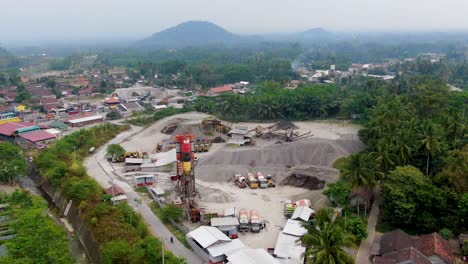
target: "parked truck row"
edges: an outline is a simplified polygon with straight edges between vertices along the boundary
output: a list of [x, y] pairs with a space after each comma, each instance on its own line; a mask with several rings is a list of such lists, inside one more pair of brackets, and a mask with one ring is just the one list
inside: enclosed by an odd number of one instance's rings
[[195, 152], [208, 152], [211, 146], [211, 141], [204, 139], [197, 139], [195, 143]]
[[252, 173], [248, 173], [247, 176], [243, 176], [240, 174], [236, 174], [235, 177], [235, 182], [238, 186], [240, 188], [245, 188], [248, 186], [252, 189], [262, 188], [275, 187], [276, 187], [276, 185], [271, 175], [267, 175], [266, 177], [260, 172], [259, 172], [255, 175]]
[[250, 213], [245, 209], [241, 209], [239, 212], [239, 231], [244, 232], [249, 232], [247, 231], [259, 233], [261, 231], [260, 230], [264, 228], [264, 224], [256, 210], [251, 210]]

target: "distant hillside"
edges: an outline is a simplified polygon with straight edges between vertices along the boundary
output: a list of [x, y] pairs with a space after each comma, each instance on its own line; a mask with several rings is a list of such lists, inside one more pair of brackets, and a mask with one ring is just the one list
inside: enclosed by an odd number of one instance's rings
[[296, 34], [296, 37], [306, 40], [317, 40], [332, 39], [334, 36], [334, 34], [321, 28], [313, 28]]
[[6, 69], [4, 68], [14, 67], [18, 66], [18, 62], [15, 56], [5, 49], [0, 47], [0, 69]]
[[219, 26], [210, 22], [200, 21], [188, 21], [190, 22], [185, 22], [174, 27], [169, 28], [154, 34], [150, 37], [139, 42], [139, 45], [151, 47], [176, 47], [197, 46], [217, 44], [228, 44], [240, 40], [241, 37], [225, 30]]

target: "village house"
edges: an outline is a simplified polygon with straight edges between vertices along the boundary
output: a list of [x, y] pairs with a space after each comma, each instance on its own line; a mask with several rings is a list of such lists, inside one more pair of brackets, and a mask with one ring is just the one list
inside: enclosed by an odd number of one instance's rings
[[89, 96], [93, 93], [94, 89], [94, 87], [89, 85], [85, 88], [81, 88], [78, 92], [79, 95], [82, 96]]
[[5, 120], [13, 118], [17, 116], [17, 113], [14, 108], [10, 105], [0, 105], [0, 120]]
[[451, 264], [455, 260], [449, 242], [443, 238], [437, 233], [433, 233], [413, 238], [403, 231], [399, 229], [390, 232], [386, 233], [379, 239], [374, 240], [371, 251], [371, 258], [374, 264], [420, 263], [423, 264]]
[[360, 188], [353, 189], [349, 195], [348, 200], [349, 198], [349, 204], [351, 207], [355, 207], [359, 206], [359, 210], [363, 210], [365, 211], [370, 210], [371, 206], [374, 196], [372, 190], [369, 190], [362, 187], [358, 187]]
[[229, 84], [226, 84], [224, 85], [212, 88], [206, 93], [206, 97], [207, 96], [213, 97], [218, 96], [222, 94], [228, 93], [232, 93], [233, 91], [233, 86]]

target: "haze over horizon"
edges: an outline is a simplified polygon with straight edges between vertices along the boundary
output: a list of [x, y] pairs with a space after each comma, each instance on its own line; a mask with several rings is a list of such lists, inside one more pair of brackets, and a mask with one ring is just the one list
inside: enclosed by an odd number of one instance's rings
[[185, 0], [163, 1], [139, 0], [74, 0], [70, 1], [56, 0], [2, 0], [0, 22], [0, 43], [16, 43], [36, 41], [60, 41], [101, 39], [134, 39], [143, 38], [162, 30], [190, 20], [210, 21], [236, 34], [261, 34], [305, 31], [311, 28], [320, 27], [333, 31], [468, 31], [468, 17], [465, 12], [468, 8], [468, 0], [414, 0], [410, 1], [396, 0], [338, 0], [331, 2], [308, 0], [283, 1], [275, 0], [258, 0], [254, 1], [236, 0], [213, 1], [205, 0]]

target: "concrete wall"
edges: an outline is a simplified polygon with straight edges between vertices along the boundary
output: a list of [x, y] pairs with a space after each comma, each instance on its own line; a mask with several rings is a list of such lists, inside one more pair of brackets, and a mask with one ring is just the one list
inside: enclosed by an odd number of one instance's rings
[[202, 249], [190, 236], [186, 236], [186, 240], [188, 243], [198, 256], [202, 257], [204, 260], [208, 262], [209, 260], [209, 254]]
[[[90, 229], [83, 220], [79, 212], [78, 204], [72, 203], [66, 217], [74, 229], [75, 232], [78, 236], [82, 245], [91, 263], [101, 263], [100, 258], [101, 254], [99, 249], [100, 245], [94, 237]], [[57, 208], [61, 215], [63, 216], [69, 202], [62, 194], [59, 190], [57, 190], [39, 174], [34, 166], [30, 165], [28, 168], [28, 174], [34, 182], [44, 193], [47, 197]]]

